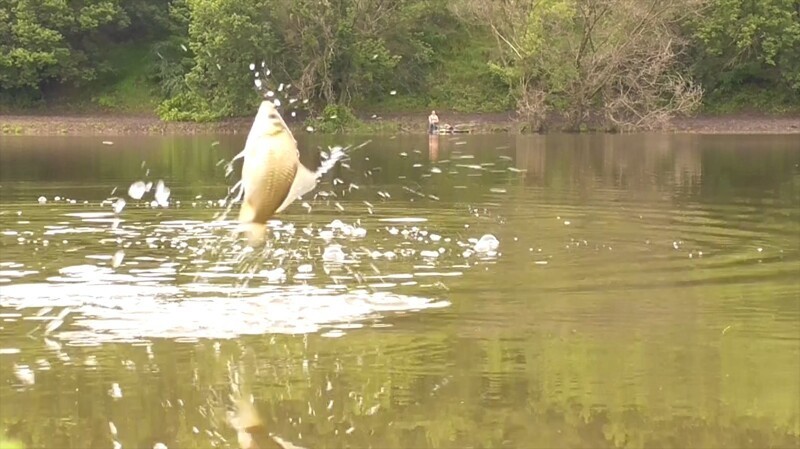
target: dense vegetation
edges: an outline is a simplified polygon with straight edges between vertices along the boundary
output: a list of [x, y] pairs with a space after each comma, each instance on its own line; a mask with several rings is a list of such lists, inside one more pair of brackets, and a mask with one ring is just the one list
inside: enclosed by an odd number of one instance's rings
[[657, 126], [673, 115], [698, 109], [723, 112], [746, 109], [773, 111], [796, 110], [800, 104], [800, 0], [508, 0], [500, 3], [475, 0], [179, 0], [0, 0], [0, 103], [6, 109], [67, 105], [73, 109], [98, 107], [133, 112], [154, 112], [166, 120], [209, 120], [251, 113], [260, 96], [255, 95], [253, 65], [263, 80], [264, 92], [291, 85], [284, 98], [307, 100], [294, 103], [317, 115], [325, 109], [350, 118], [349, 111], [370, 112], [422, 111], [431, 108], [469, 112], [516, 110], [535, 129], [555, 117], [574, 130], [594, 121], [613, 128]]

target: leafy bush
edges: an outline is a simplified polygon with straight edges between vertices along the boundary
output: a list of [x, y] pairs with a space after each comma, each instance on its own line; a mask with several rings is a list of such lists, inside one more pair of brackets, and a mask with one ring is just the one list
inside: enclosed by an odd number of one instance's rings
[[350, 108], [344, 105], [340, 105], [330, 104], [325, 107], [320, 117], [306, 120], [306, 125], [311, 127], [317, 132], [325, 134], [341, 133], [359, 125], [359, 121]]

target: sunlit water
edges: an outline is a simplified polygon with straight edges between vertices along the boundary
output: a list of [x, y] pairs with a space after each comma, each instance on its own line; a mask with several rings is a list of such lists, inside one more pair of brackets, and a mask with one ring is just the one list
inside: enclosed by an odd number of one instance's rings
[[[242, 385], [251, 392], [270, 432], [307, 448], [338, 447], [412, 448], [431, 447], [800, 447], [800, 147], [793, 136], [633, 136], [498, 136], [374, 138], [325, 175], [318, 189], [270, 223], [272, 237], [267, 249], [248, 255], [231, 235], [237, 208], [222, 218], [235, 176], [226, 177], [225, 164], [242, 148], [244, 136], [117, 138], [0, 138], [0, 431], [36, 448], [43, 447], [236, 447], [236, 437], [224, 418], [231, 391]], [[368, 138], [299, 136], [304, 162], [313, 169], [320, 164], [319, 149], [364, 143]], [[140, 201], [129, 197], [128, 189], [136, 180], [154, 184]], [[155, 195], [159, 179], [170, 193]]]

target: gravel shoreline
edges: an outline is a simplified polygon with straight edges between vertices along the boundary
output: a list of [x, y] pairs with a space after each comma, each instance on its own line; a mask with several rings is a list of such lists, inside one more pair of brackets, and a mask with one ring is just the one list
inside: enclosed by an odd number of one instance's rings
[[[227, 134], [247, 133], [252, 122], [252, 116], [207, 123], [179, 122], [164, 122], [155, 117], [105, 115], [99, 116], [0, 115], [0, 135], [172, 135]], [[714, 134], [800, 134], [800, 116], [775, 116], [740, 114], [724, 116], [704, 116], [674, 119], [668, 128], [660, 132]], [[517, 127], [511, 114], [454, 114], [440, 115], [443, 121], [451, 124], [471, 123], [475, 133], [516, 132]], [[371, 122], [385, 134], [410, 133], [425, 133], [427, 116], [419, 114], [396, 115], [377, 119], [367, 118], [365, 122]], [[299, 130], [303, 128], [300, 123], [290, 123], [290, 127]]]

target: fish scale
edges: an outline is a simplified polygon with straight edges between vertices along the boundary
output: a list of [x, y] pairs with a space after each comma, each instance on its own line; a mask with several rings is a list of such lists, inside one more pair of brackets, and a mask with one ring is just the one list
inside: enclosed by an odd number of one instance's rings
[[259, 197], [257, 203], [251, 205], [256, 212], [251, 221], [258, 223], [265, 223], [271, 217], [286, 198], [289, 192], [297, 170], [296, 157], [294, 158], [283, 149], [272, 149], [270, 152], [266, 162], [267, 166], [272, 168], [264, 173], [259, 182], [257, 188], [266, 194]]

